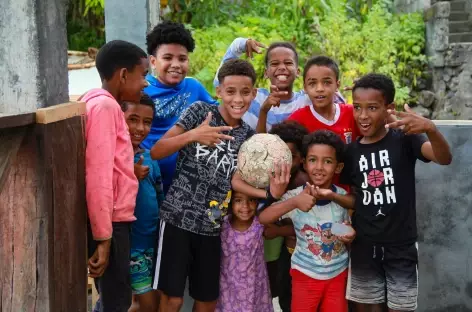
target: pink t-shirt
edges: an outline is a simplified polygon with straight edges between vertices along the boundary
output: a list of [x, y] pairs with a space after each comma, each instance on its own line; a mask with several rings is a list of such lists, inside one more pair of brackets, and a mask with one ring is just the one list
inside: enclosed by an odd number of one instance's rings
[[80, 99], [86, 103], [86, 128], [85, 132], [86, 144], [86, 199], [93, 237], [96, 240], [105, 240], [112, 237], [112, 222], [130, 222], [135, 220], [134, 213], [136, 198], [138, 187], [138, 182], [134, 174], [134, 154], [127, 125], [121, 107], [110, 93], [103, 89], [95, 89], [90, 91]]
[[217, 303], [216, 312], [238, 312], [242, 311], [247, 312], [272, 312], [273, 308], [266, 265], [264, 258], [263, 227], [255, 216], [252, 224], [246, 231], [242, 232], [233, 229], [228, 218], [224, 220], [221, 233], [222, 253], [220, 280], [220, 296]]

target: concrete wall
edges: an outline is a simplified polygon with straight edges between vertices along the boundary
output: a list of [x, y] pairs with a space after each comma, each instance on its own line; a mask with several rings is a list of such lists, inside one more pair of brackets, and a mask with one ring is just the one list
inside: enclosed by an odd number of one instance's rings
[[136, 0], [132, 1], [126, 0], [105, 0], [105, 24], [106, 42], [118, 39], [128, 41], [138, 45], [144, 50], [146, 50], [146, 45], [145, 38], [147, 31], [159, 22], [159, 0]]
[[394, 7], [397, 12], [414, 12], [422, 10], [429, 7], [431, 4], [431, 0], [395, 0], [394, 3]]
[[0, 9], [0, 114], [16, 114], [35, 111], [37, 108], [60, 103], [68, 100], [67, 60], [66, 17], [66, 1], [62, 0], [0, 0]]
[[424, 164], [420, 162], [417, 167], [417, 221], [419, 232], [419, 293], [418, 312], [472, 312], [472, 212], [471, 208], [472, 200], [472, 139], [470, 135], [472, 131], [472, 122], [459, 122], [441, 122], [440, 128], [451, 146], [454, 159], [452, 164], [446, 167], [433, 164]]

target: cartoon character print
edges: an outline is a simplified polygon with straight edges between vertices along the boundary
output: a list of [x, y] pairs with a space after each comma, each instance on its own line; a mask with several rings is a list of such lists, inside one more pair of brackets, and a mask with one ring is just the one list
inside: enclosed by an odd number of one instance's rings
[[331, 231], [332, 223], [328, 222], [323, 224], [317, 224], [317, 228], [314, 228], [309, 225], [305, 224], [301, 231], [307, 240], [308, 244], [308, 248], [314, 256], [318, 256], [328, 262], [334, 257], [342, 251], [343, 245]]
[[210, 207], [206, 212], [209, 218], [214, 225], [215, 223], [215, 227], [218, 228], [221, 226], [220, 221], [227, 213], [230, 201], [231, 201], [231, 189], [227, 194], [227, 195], [224, 201], [220, 204], [216, 201], [214, 201], [214, 200], [209, 203]]

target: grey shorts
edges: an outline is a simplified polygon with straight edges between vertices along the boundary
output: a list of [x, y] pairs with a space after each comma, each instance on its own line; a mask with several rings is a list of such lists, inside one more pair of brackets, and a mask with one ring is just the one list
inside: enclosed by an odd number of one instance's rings
[[351, 253], [346, 295], [347, 299], [358, 303], [369, 304], [378, 304], [386, 302], [390, 309], [405, 311], [412, 311], [417, 308], [418, 286], [418, 254], [417, 243], [414, 243], [401, 246], [381, 246], [366, 242], [355, 240], [351, 247]]

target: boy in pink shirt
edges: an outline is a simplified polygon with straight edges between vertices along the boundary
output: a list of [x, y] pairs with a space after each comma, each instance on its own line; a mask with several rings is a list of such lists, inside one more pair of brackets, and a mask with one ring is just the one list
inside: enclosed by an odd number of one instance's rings
[[143, 88], [147, 86], [145, 79], [148, 66], [147, 55], [141, 48], [128, 42], [116, 40], [108, 43], [102, 47], [97, 55], [96, 66], [102, 81], [102, 88], [91, 90], [80, 99], [86, 103], [87, 120], [86, 125], [86, 193], [89, 221], [89, 238], [88, 246], [90, 258], [88, 262], [89, 276], [95, 278], [97, 288], [100, 295], [100, 311], [126, 312], [131, 304], [131, 290], [129, 272], [130, 242], [130, 223], [135, 220], [134, 213], [138, 184], [134, 171], [134, 153], [125, 119], [119, 103], [123, 101], [138, 102]]

